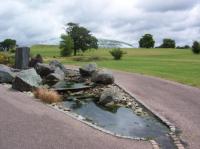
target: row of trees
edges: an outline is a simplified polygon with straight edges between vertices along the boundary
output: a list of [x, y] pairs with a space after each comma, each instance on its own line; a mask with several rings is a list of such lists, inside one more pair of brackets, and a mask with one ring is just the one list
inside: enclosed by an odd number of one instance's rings
[[6, 52], [11, 51], [15, 49], [17, 45], [16, 40], [12, 39], [5, 39], [4, 41], [0, 42], [0, 51], [5, 51]]
[[[139, 41], [139, 47], [142, 48], [154, 48], [155, 44], [155, 40], [154, 40], [152, 35], [150, 34], [145, 34]], [[167, 38], [165, 39], [163, 39], [163, 43], [158, 47], [160, 48], [175, 48], [176, 46], [175, 40], [174, 40]]]
[[[152, 35], [150, 34], [145, 34], [139, 41], [139, 47], [142, 48], [154, 48], [155, 42]], [[163, 39], [163, 43], [158, 47], [156, 48], [171, 48], [184, 49], [188, 49], [191, 47], [187, 45], [186, 45], [182, 47], [178, 46], [177, 48], [176, 45], [175, 40], [167, 38], [165, 39]], [[192, 48], [193, 53], [198, 54], [200, 54], [200, 43], [196, 41], [194, 41]]]
[[72, 23], [68, 23], [65, 29], [66, 33], [61, 35], [60, 47], [61, 51], [61, 55], [64, 56], [68, 56], [72, 54], [73, 51], [75, 57], [77, 53], [77, 51], [83, 51], [83, 52], [87, 50], [88, 49], [94, 48], [97, 49], [98, 47], [98, 43], [97, 45], [98, 40], [91, 34], [89, 30], [84, 27], [80, 26], [78, 25], [80, 24]]

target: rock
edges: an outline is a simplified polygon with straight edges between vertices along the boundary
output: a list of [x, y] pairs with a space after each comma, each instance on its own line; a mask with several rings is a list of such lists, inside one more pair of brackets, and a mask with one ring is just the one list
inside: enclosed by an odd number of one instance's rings
[[35, 69], [31, 68], [33, 69], [22, 70], [24, 71], [19, 72], [16, 76], [16, 77], [13, 82], [12, 87], [14, 89], [21, 91], [30, 91], [35, 88], [36, 88], [41, 84], [42, 80], [40, 76], [36, 73]]
[[79, 73], [80, 71], [81, 76], [85, 77], [92, 76], [93, 73], [97, 71], [97, 65], [94, 63], [90, 63], [92, 64], [88, 64], [84, 66], [81, 68], [79, 68]]
[[12, 83], [12, 82], [14, 79], [16, 75], [16, 73], [12, 71], [13, 70], [9, 67], [5, 65], [0, 64], [0, 83]]
[[68, 72], [68, 70], [63, 66], [65, 65], [63, 65], [59, 62], [56, 60], [54, 60], [50, 62], [49, 65], [53, 68], [55, 69], [56, 67], [60, 68], [66, 75]]
[[138, 116], [142, 116], [143, 114], [143, 109], [141, 108], [137, 108], [135, 111], [135, 112]]
[[112, 73], [110, 71], [106, 70], [102, 70], [98, 71], [92, 75], [92, 82], [98, 83], [101, 84], [113, 84], [114, 82], [114, 77]]
[[51, 67], [51, 66], [47, 64], [37, 63], [35, 67], [35, 68], [37, 72], [41, 77], [45, 77], [54, 72], [55, 69]]
[[47, 82], [51, 81], [56, 82], [61, 81], [65, 79], [65, 74], [58, 66], [55, 70], [55, 72], [50, 74], [46, 77], [46, 81], [49, 81]]
[[123, 98], [122, 97], [118, 89], [114, 87], [113, 88], [109, 88], [104, 90], [101, 95], [99, 101], [100, 104], [104, 105], [108, 105], [108, 103], [112, 103], [112, 102], [114, 103], [119, 101]]
[[79, 75], [78, 71], [69, 69], [66, 69], [67, 73], [66, 74], [67, 77], [74, 77], [79, 76]]

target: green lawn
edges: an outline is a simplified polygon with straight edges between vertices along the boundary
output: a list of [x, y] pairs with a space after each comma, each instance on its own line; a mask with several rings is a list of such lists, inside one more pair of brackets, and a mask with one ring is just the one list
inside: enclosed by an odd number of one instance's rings
[[[135, 72], [148, 75], [155, 76], [167, 79], [198, 87], [200, 87], [200, 55], [194, 55], [191, 50], [175, 49], [124, 49], [127, 53], [122, 60], [118, 61], [113, 60], [109, 53], [109, 49], [100, 49], [96, 50], [90, 50], [83, 54], [83, 56], [77, 56], [76, 58], [85, 58], [97, 57], [101, 59], [95, 62], [101, 67], [104, 67], [112, 69], [120, 70], [130, 72]], [[59, 60], [63, 63], [68, 64], [78, 65], [82, 65], [89, 62], [78, 61], [74, 61], [74, 57], [62, 58], [59, 56], [60, 52], [59, 48], [56, 46], [44, 46], [41, 45], [37, 46], [33, 46], [31, 49], [31, 53], [34, 55], [40, 53], [45, 59], [46, 62], [54, 58]]]

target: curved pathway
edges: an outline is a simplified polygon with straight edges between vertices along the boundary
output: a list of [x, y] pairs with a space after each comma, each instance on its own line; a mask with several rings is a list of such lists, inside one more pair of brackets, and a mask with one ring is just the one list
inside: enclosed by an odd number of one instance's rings
[[6, 88], [0, 85], [0, 149], [152, 149], [152, 145], [148, 142], [135, 141], [126, 139], [122, 139], [114, 137], [110, 135], [105, 134], [86, 125], [66, 115], [61, 112], [55, 110], [22, 93], [6, 89]]
[[181, 139], [187, 144], [189, 149], [200, 149], [200, 89], [165, 80], [153, 77], [142, 75], [117, 71], [113, 71], [116, 78], [116, 82], [123, 86], [127, 90], [137, 96], [135, 97], [139, 99], [149, 107], [160, 115], [164, 117], [174, 124], [180, 129], [181, 135]]

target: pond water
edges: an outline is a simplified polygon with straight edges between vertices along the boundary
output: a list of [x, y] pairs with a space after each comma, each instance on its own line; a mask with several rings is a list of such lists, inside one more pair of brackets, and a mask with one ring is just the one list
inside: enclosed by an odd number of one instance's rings
[[96, 124], [101, 127], [112, 132], [122, 135], [127, 136], [133, 137], [137, 137], [149, 139], [154, 139], [160, 144], [161, 148], [166, 149], [171, 149], [175, 148], [175, 147], [172, 141], [168, 135], [169, 131], [169, 129], [163, 124], [154, 117], [150, 115], [141, 117], [135, 114], [132, 109], [127, 108], [123, 107], [119, 107], [113, 110], [107, 109], [102, 107], [97, 104], [91, 99], [92, 100], [87, 100], [87, 102], [78, 102], [73, 100], [69, 101], [64, 101], [63, 104], [65, 107], [69, 108], [74, 112], [84, 117], [89, 121]]

